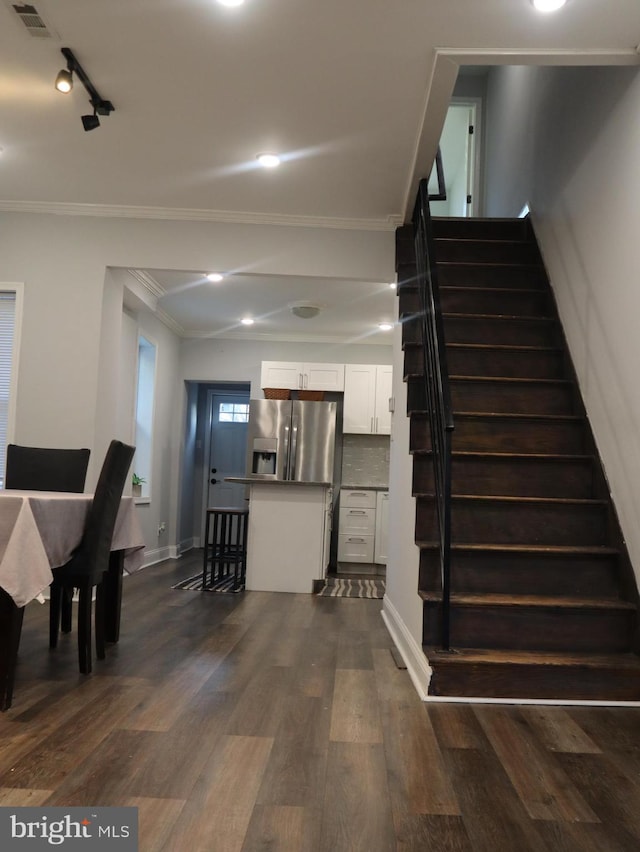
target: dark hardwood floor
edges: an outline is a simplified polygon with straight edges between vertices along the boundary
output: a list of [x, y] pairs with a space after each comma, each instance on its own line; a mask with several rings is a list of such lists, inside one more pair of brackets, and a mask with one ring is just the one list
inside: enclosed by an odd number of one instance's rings
[[406, 671], [396, 668], [380, 613], [381, 601], [263, 593], [225, 595], [171, 590], [170, 585], [198, 569], [200, 553], [193, 556], [153, 567], [125, 580], [122, 637], [89, 677], [78, 675], [75, 634], [63, 637], [57, 652], [47, 650], [47, 607], [32, 603], [26, 613], [13, 708], [0, 716], [0, 805], [134, 805], [140, 809], [140, 852], [259, 852], [391, 852], [448, 852], [558, 852], [615, 852], [640, 849], [640, 708], [422, 704]]

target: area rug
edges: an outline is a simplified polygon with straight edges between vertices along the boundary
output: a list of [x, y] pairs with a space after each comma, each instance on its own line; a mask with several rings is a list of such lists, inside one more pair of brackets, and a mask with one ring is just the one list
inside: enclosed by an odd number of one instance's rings
[[[202, 571], [198, 574], [178, 582], [170, 588], [174, 589], [196, 591], [203, 591], [202, 577]], [[204, 591], [222, 593], [231, 593], [244, 591], [244, 587], [233, 590], [234, 577], [226, 577], [211, 586], [207, 586]]]
[[384, 597], [386, 585], [384, 580], [375, 579], [327, 578], [324, 586], [317, 594], [321, 596], [381, 599]]

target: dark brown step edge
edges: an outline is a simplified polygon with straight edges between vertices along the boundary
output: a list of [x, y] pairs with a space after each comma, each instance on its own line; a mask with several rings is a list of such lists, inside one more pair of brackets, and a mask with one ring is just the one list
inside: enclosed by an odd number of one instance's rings
[[508, 268], [516, 270], [533, 270], [543, 272], [544, 268], [540, 263], [534, 262], [525, 263], [509, 262], [487, 261], [451, 260], [436, 260], [436, 267], [459, 267], [468, 268], [472, 267], [493, 268]]
[[[460, 543], [451, 545], [451, 553], [482, 553], [511, 554], [515, 556], [526, 554], [536, 555], [573, 556], [580, 557], [584, 556], [603, 557], [617, 556], [620, 552], [618, 548], [607, 546], [550, 545], [522, 544]], [[437, 541], [417, 540], [416, 545], [421, 550], [439, 550], [440, 546]]]
[[462, 647], [456, 647], [454, 653], [443, 652], [439, 647], [424, 645], [423, 650], [428, 658], [443, 664], [452, 665], [463, 665], [473, 662], [480, 664], [511, 665], [525, 666], [529, 665], [552, 666], [579, 666], [596, 669], [609, 668], [640, 669], [640, 657], [630, 652], [623, 652], [619, 654], [601, 654], [585, 652], [562, 653], [554, 652], [481, 649]]
[[[480, 505], [484, 503], [501, 502], [513, 504], [518, 503], [527, 503], [532, 505], [549, 504], [554, 505], [599, 506], [606, 507], [610, 505], [609, 499], [601, 499], [565, 498], [523, 496], [501, 495], [482, 495], [452, 494], [451, 501], [458, 501], [474, 502]], [[435, 499], [435, 494], [426, 492], [414, 492], [415, 499]]]
[[[637, 607], [634, 603], [618, 598], [584, 598], [565, 596], [520, 595], [508, 594], [487, 593], [479, 594], [454, 594], [450, 598], [452, 606], [463, 607], [495, 607], [556, 609], [567, 610], [609, 610], [636, 611]], [[442, 596], [440, 592], [420, 590], [418, 593], [420, 598], [427, 603], [437, 604], [441, 602]]]
[[[454, 375], [449, 375], [449, 382], [459, 382], [492, 383], [499, 382], [516, 386], [521, 386], [525, 384], [531, 384], [537, 386], [547, 385], [573, 387], [574, 383], [572, 379], [564, 379], [529, 377], [482, 376], [474, 375]], [[409, 372], [404, 375], [405, 381], [418, 380], [423, 379], [423, 373]]]
[[[473, 458], [488, 459], [500, 459], [554, 461], [554, 460], [565, 461], [583, 461], [587, 462], [595, 460], [595, 456], [586, 454], [533, 453], [520, 453], [487, 451], [467, 450], [454, 450], [452, 452], [452, 457], [463, 459]], [[417, 456], [430, 456], [434, 453], [432, 449], [421, 449], [413, 451], [412, 455]]]
[[[444, 320], [453, 319], [470, 319], [482, 321], [493, 321], [495, 320], [502, 321], [551, 324], [558, 322], [556, 317], [552, 316], [536, 316], [505, 314], [485, 314], [466, 312], [446, 312], [442, 314]], [[409, 318], [418, 316], [418, 314], [403, 315]]]
[[[501, 351], [535, 353], [563, 353], [563, 348], [558, 346], [521, 345], [511, 344], [491, 344], [469, 343], [457, 343], [445, 343], [447, 349], [454, 349], [476, 351], [492, 351], [496, 350]], [[422, 346], [421, 342], [412, 341], [405, 343], [405, 348]]]

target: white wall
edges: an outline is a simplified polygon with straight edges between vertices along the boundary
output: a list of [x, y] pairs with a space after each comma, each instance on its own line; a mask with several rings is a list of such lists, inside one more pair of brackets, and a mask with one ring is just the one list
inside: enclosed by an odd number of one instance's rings
[[640, 72], [634, 68], [493, 68], [489, 79], [487, 196], [491, 215], [515, 215], [527, 200], [555, 294], [587, 408], [637, 576], [640, 572], [640, 396], [637, 390], [637, 369], [640, 362], [640, 337], [638, 333], [640, 246], [637, 227], [640, 220]]
[[402, 655], [416, 689], [422, 697], [426, 697], [431, 671], [422, 650], [422, 602], [418, 594], [419, 551], [415, 543], [416, 504], [412, 494], [412, 474], [413, 458], [409, 453], [409, 431], [410, 421], [406, 414], [407, 397], [406, 384], [403, 380], [403, 357], [401, 328], [397, 327], [394, 332], [394, 367], [393, 384], [394, 412], [392, 416], [392, 433], [390, 447], [389, 492], [389, 547], [386, 574], [386, 589], [383, 608], [383, 617], [398, 649]]
[[244, 341], [213, 339], [188, 339], [182, 341], [180, 370], [182, 378], [193, 381], [251, 382], [251, 398], [263, 398], [260, 377], [262, 360], [312, 362], [378, 364], [392, 364], [392, 345], [348, 345], [250, 340]]
[[[93, 455], [86, 487], [92, 488], [109, 440], [114, 437], [132, 438], [123, 434], [126, 402], [121, 395], [123, 335], [128, 324], [122, 312], [123, 268], [158, 268], [172, 269], [249, 268], [256, 273], [331, 276], [369, 280], [392, 280], [394, 273], [394, 233], [277, 226], [230, 225], [217, 223], [1, 213], [0, 218], [0, 280], [24, 282], [24, 305], [17, 388], [15, 441], [29, 445], [90, 446]], [[149, 551], [156, 553], [177, 543], [179, 468], [185, 433], [186, 390], [182, 378], [225, 378], [214, 374], [201, 340], [185, 344], [185, 359], [180, 362], [178, 339], [154, 318], [141, 314], [136, 318], [144, 332], [159, 344], [158, 384], [152, 501], [148, 508], [140, 507]], [[260, 358], [257, 346], [253, 351], [253, 375], [258, 375]], [[168, 524], [166, 539], [157, 535], [158, 523], [163, 520]], [[356, 347], [361, 362], [368, 362], [363, 347]], [[226, 362], [225, 370], [236, 373], [241, 369]], [[200, 376], [190, 371], [197, 364]]]

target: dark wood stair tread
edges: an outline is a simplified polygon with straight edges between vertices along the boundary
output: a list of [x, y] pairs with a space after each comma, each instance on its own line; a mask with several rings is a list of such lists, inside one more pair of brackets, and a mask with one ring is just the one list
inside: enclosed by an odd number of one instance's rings
[[430, 660], [449, 665], [465, 665], [470, 663], [525, 666], [534, 665], [560, 667], [571, 667], [580, 666], [593, 669], [602, 669], [606, 668], [640, 670], [640, 657], [630, 652], [615, 654], [542, 652], [493, 649], [455, 648], [451, 653], [434, 646], [424, 646], [424, 650]]
[[[490, 593], [492, 594], [451, 594], [451, 605], [470, 606], [478, 606], [539, 607], [568, 609], [626, 610], [633, 611], [637, 608], [633, 603], [620, 599], [600, 598], [596, 599], [561, 596], [519, 595]], [[436, 603], [441, 601], [442, 597], [440, 592], [420, 591], [420, 596], [424, 601]]]

